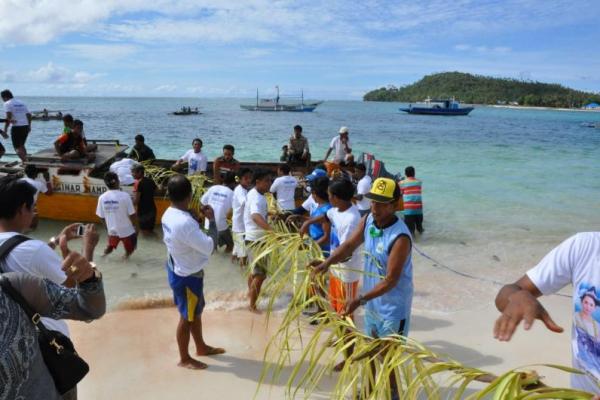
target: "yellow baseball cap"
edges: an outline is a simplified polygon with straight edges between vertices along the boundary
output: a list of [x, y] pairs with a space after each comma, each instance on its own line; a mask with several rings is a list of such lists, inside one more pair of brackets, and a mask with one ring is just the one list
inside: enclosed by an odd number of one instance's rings
[[365, 197], [371, 200], [376, 202], [385, 203], [392, 202], [398, 200], [398, 194], [396, 193], [397, 183], [393, 179], [387, 178], [377, 178], [372, 185], [369, 193], [365, 194]]

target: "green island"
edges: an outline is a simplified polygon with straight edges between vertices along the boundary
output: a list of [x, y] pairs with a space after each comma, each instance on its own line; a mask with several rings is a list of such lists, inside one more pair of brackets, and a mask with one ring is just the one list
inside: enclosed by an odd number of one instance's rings
[[600, 93], [593, 93], [576, 90], [557, 84], [527, 81], [505, 78], [496, 78], [460, 72], [444, 72], [425, 76], [420, 80], [412, 84], [400, 87], [391, 85], [370, 91], [364, 95], [363, 101], [384, 101], [415, 102], [422, 101], [427, 98], [449, 98], [454, 97], [461, 102], [473, 104], [513, 105], [562, 108], [580, 108], [592, 102], [600, 103]]

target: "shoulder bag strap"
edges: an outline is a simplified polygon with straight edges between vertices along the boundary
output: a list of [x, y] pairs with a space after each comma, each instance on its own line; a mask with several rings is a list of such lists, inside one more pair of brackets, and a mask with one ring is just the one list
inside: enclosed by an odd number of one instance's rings
[[[26, 241], [30, 240], [30, 238], [26, 236], [22, 235], [15, 235], [5, 241], [0, 247], [0, 261], [4, 260], [13, 249], [20, 244]], [[1, 269], [0, 267], [0, 272], [4, 272]]]

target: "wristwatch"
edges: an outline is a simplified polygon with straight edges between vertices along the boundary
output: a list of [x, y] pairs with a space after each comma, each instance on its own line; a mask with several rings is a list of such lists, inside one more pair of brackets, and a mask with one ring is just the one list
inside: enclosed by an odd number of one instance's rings
[[50, 238], [48, 244], [51, 244], [54, 245], [49, 247], [56, 248], [59, 244], [59, 238], [54, 236]]
[[368, 301], [369, 300], [365, 299], [363, 295], [360, 295], [358, 299], [359, 301], [360, 306], [365, 306]]

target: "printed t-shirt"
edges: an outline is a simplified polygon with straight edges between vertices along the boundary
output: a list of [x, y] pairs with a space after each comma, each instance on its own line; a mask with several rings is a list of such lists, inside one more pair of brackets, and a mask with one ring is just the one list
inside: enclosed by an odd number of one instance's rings
[[12, 120], [11, 122], [13, 126], [28, 126], [29, 122], [27, 118], [29, 111], [25, 105], [25, 104], [18, 100], [14, 98], [9, 100], [4, 103], [4, 108], [5, 112], [10, 112], [12, 116]]
[[192, 175], [198, 172], [205, 172], [207, 169], [208, 160], [206, 156], [201, 152], [195, 153], [193, 149], [189, 149], [180, 159], [188, 163], [188, 175]]
[[[341, 140], [340, 136], [338, 135], [333, 138], [330, 143], [329, 147], [333, 149], [334, 157], [334, 162], [338, 163], [344, 160], [346, 155], [345, 147]], [[351, 144], [349, 138], [347, 142], [347, 147], [351, 149]]]
[[368, 198], [364, 197], [364, 195], [370, 192], [372, 181], [371, 177], [368, 175], [366, 175], [362, 178], [361, 178], [357, 184], [357, 195], [363, 195], [362, 199], [356, 203], [357, 208], [361, 211], [365, 210], [369, 210], [371, 202]]
[[37, 202], [38, 196], [40, 192], [45, 194], [48, 190], [46, 184], [38, 180], [29, 178], [30, 177], [22, 177], [24, 178], [19, 179], [28, 183], [36, 189], [36, 192], [34, 196], [34, 202]]
[[295, 208], [295, 203], [294, 199], [295, 195], [295, 191], [298, 184], [296, 178], [290, 175], [285, 175], [287, 176], [282, 176], [275, 179], [270, 188], [270, 193], [276, 193], [277, 197], [277, 201], [282, 210], [291, 210]]
[[265, 196], [257, 191], [256, 188], [254, 188], [248, 192], [244, 209], [245, 239], [249, 241], [256, 241], [263, 237], [266, 232], [254, 222], [252, 218], [252, 214], [260, 214], [266, 221], [268, 213], [268, 205]]
[[[218, 231], [224, 231], [228, 229], [227, 219], [227, 215], [232, 208], [233, 191], [228, 187], [221, 185], [213, 185], [204, 193], [201, 199], [201, 203], [205, 205], [209, 205], [213, 208], [216, 226]], [[205, 229], [209, 229], [209, 220], [205, 218]]]
[[163, 231], [163, 241], [167, 247], [168, 255], [173, 259], [173, 270], [178, 276], [185, 277], [196, 273], [203, 269], [208, 263], [209, 258], [213, 251], [213, 239], [207, 235], [201, 230], [198, 222], [187, 212], [169, 206], [163, 215], [161, 220]]
[[[331, 253], [349, 238], [359, 225], [360, 221], [360, 214], [356, 206], [353, 205], [342, 213], [338, 208], [332, 208], [327, 211], [327, 217], [331, 224]], [[343, 282], [351, 282], [358, 281], [361, 275], [358, 271], [362, 270], [361, 248], [357, 248], [353, 253], [349, 260], [332, 267], [331, 271], [334, 276]]]
[[135, 180], [133, 177], [131, 169], [134, 166], [138, 164], [135, 160], [128, 158], [124, 158], [111, 164], [109, 168], [109, 171], [116, 173], [118, 176], [120, 184], [125, 185], [130, 185], [134, 184]]
[[157, 187], [153, 180], [145, 176], [140, 179], [135, 181], [134, 186], [134, 192], [139, 193], [140, 195], [138, 206], [137, 205], [139, 215], [143, 215], [149, 213], [156, 213], [156, 206], [154, 201], [154, 197], [155, 191]]
[[[567, 239], [545, 256], [535, 267], [528, 271], [527, 275], [540, 292], [545, 295], [555, 293], [567, 285], [572, 284], [572, 308], [573, 316], [571, 337], [573, 366], [590, 374], [596, 379], [600, 379], [600, 304], [596, 301], [589, 302], [594, 295], [597, 301], [600, 294], [600, 232], [587, 232], [577, 234]], [[599, 394], [599, 390], [590, 377], [583, 375], [571, 374], [571, 386], [580, 389]], [[583, 308], [583, 297], [588, 300], [588, 315]], [[587, 291], [591, 296], [583, 296]]]
[[[13, 249], [1, 264], [0, 270], [4, 272], [20, 272], [32, 275], [41, 278], [45, 278], [54, 283], [61, 285], [67, 280], [66, 274], [62, 270], [62, 260], [55, 251], [50, 248], [47, 244], [39, 240], [31, 239], [20, 244]], [[45, 317], [41, 320], [47, 328], [57, 330], [69, 337], [69, 331], [66, 321], [60, 320], [55, 320]], [[0, 245], [10, 238], [18, 234], [15, 232], [2, 232], [0, 235]]]
[[404, 208], [403, 215], [420, 215], [423, 213], [422, 198], [422, 183], [420, 180], [413, 178], [406, 178], [400, 182], [400, 189], [403, 196]]
[[244, 209], [247, 195], [248, 191], [241, 185], [237, 185], [233, 192], [232, 207], [233, 211], [232, 220], [232, 232], [241, 233], [245, 232], [244, 219]]
[[135, 214], [133, 203], [129, 194], [119, 190], [108, 190], [99, 197], [97, 207], [96, 214], [101, 218], [105, 219], [107, 226], [107, 231], [110, 236], [117, 236], [121, 238], [129, 237], [135, 233], [135, 229], [131, 221], [129, 216]]

